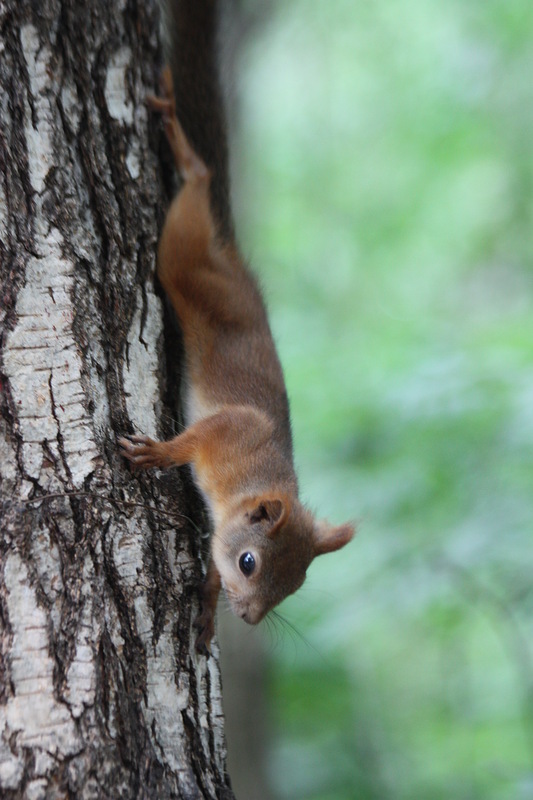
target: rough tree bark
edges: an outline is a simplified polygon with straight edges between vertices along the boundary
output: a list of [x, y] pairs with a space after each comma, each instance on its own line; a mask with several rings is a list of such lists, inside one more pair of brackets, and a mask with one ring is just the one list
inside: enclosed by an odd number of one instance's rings
[[155, 0], [45, 0], [33, 3], [8, 0], [0, 5], [0, 382], [0, 798], [231, 798], [226, 767], [218, 659], [195, 656], [192, 631], [201, 569], [202, 508], [186, 471], [133, 475], [117, 455], [115, 436], [136, 429], [159, 437], [173, 434], [179, 373], [179, 344], [152, 284], [157, 237], [169, 188], [162, 185], [159, 123], [148, 116], [143, 97], [156, 87], [160, 58]]

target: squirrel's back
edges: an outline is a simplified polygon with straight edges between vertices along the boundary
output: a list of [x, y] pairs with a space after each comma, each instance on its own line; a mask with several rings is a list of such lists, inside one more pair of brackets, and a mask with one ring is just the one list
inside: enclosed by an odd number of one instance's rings
[[184, 182], [168, 213], [159, 248], [159, 277], [178, 315], [184, 336], [188, 372], [187, 423], [193, 422], [225, 405], [250, 405], [267, 413], [274, 423], [274, 437], [292, 464], [292, 439], [287, 395], [282, 371], [273, 340], [263, 300], [255, 279], [240, 256], [235, 240], [230, 197], [227, 132], [218, 68], [217, 35], [219, 10], [217, 0], [165, 0], [164, 22], [167, 30], [167, 57], [172, 77], [175, 112], [165, 123], [168, 137]]

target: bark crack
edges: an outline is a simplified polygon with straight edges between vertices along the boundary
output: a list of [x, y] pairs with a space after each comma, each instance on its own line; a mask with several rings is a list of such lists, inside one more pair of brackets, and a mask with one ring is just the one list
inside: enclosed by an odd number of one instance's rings
[[57, 432], [56, 439], [63, 467], [67, 475], [69, 483], [72, 482], [72, 476], [65, 450], [63, 438], [61, 431], [61, 425], [56, 410], [56, 404], [54, 396], [53, 381], [53, 370], [50, 370], [49, 374], [48, 383], [50, 395], [51, 407], [51, 412], [57, 427]]

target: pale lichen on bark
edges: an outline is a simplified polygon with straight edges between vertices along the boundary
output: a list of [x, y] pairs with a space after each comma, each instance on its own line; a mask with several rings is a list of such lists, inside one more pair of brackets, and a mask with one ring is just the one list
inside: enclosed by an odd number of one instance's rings
[[49, 49], [41, 46], [36, 29], [30, 24], [21, 29], [21, 39], [30, 81], [30, 92], [26, 99], [24, 116], [30, 181], [36, 210], [33, 248], [37, 255], [30, 258], [26, 265], [25, 283], [17, 298], [15, 310], [16, 326], [8, 333], [3, 358], [5, 373], [10, 382], [12, 397], [16, 407], [23, 442], [22, 449], [23, 465], [27, 476], [38, 480], [45, 457], [44, 444], [49, 449], [61, 470], [62, 476], [78, 489], [94, 468], [93, 461], [98, 457], [98, 451], [91, 428], [91, 421], [84, 405], [84, 393], [81, 381], [82, 365], [73, 331], [74, 308], [72, 296], [75, 266], [72, 260], [64, 258], [63, 234], [51, 224], [42, 208], [48, 172], [57, 165], [52, 141], [54, 130], [52, 100], [54, 89], [48, 68], [51, 56]]
[[[146, 302], [143, 317], [143, 302], [141, 290], [137, 293], [135, 310], [127, 338], [127, 355], [123, 369], [123, 383], [128, 415], [137, 430], [157, 438], [159, 426], [155, 411], [161, 412], [159, 397], [160, 392], [159, 383], [157, 347], [163, 328], [161, 303], [148, 285], [145, 289]], [[142, 376], [142, 387], [139, 386], [139, 376]]]
[[3, 572], [7, 593], [7, 608], [12, 627], [13, 642], [10, 655], [10, 675], [14, 691], [6, 706], [5, 713], [6, 727], [4, 736], [9, 737], [16, 732], [19, 746], [34, 746], [56, 758], [74, 754], [80, 750], [81, 744], [68, 708], [56, 700], [53, 678], [54, 662], [49, 656], [48, 620], [46, 614], [38, 604], [35, 590], [31, 585], [25, 564], [16, 553], [7, 558]]

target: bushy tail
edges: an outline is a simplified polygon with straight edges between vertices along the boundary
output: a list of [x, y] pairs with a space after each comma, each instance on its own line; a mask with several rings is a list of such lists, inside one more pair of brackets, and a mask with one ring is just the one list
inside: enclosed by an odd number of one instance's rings
[[222, 236], [229, 237], [234, 232], [230, 200], [228, 150], [226, 125], [219, 74], [217, 41], [219, 9], [217, 0], [161, 0], [165, 51], [167, 62], [171, 68], [178, 117], [187, 137], [194, 149], [212, 172], [211, 193], [212, 210]]

